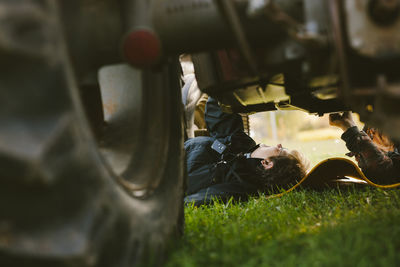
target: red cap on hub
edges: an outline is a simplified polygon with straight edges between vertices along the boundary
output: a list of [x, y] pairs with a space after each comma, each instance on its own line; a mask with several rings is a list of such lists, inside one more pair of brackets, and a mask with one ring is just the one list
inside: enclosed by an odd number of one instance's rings
[[159, 40], [156, 35], [152, 31], [144, 29], [140, 29], [130, 33], [125, 39], [123, 46], [124, 55], [129, 62], [133, 65], [140, 68], [147, 68], [153, 66], [158, 63], [161, 55], [161, 45]]

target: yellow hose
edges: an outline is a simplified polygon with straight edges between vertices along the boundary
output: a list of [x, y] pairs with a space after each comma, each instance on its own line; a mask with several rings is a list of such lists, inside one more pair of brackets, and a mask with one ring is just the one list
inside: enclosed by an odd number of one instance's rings
[[267, 199], [272, 198], [280, 197], [292, 191], [298, 187], [309, 177], [313, 174], [315, 170], [321, 167], [325, 164], [330, 161], [340, 161], [345, 162], [352, 165], [357, 173], [358, 176], [354, 175], [346, 175], [349, 177], [356, 179], [363, 180], [368, 184], [375, 187], [384, 189], [388, 189], [395, 188], [400, 186], [400, 183], [398, 183], [387, 185], [381, 185], [374, 183], [368, 179], [357, 165], [352, 161], [348, 159], [344, 158], [331, 158], [322, 161], [316, 165], [295, 185], [289, 189], [281, 193], [270, 195], [266, 197], [269, 198]]

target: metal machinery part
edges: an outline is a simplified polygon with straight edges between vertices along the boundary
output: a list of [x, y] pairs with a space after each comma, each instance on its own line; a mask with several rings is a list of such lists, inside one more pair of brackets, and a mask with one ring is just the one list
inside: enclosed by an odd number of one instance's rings
[[120, 46], [130, 29], [149, 27], [149, 2], [145, 0], [128, 1], [102, 0], [72, 0], [64, 1], [42, 0], [0, 0], [0, 69], [1, 98], [0, 113], [0, 266], [131, 266], [141, 263], [160, 264], [171, 238], [181, 233], [183, 225], [184, 158], [178, 61], [171, 58], [156, 70], [137, 70], [124, 63]]
[[398, 70], [400, 66], [400, 0], [366, 0], [362, 1], [348, 1], [336, 4], [346, 19], [346, 23], [336, 30], [347, 38], [342, 40], [343, 44], [336, 45], [343, 48], [342, 56], [346, 59], [341, 66], [341, 73], [347, 72], [344, 76], [347, 80], [343, 81], [346, 100], [354, 110], [360, 113], [361, 118], [365, 121], [369, 121], [395, 138], [400, 138], [400, 99], [400, 74]]
[[329, 0], [325, 1], [303, 0], [237, 0], [233, 1], [215, 0], [172, 0], [168, 1], [154, 0], [152, 7], [152, 15], [154, 30], [160, 39], [164, 54], [177, 53], [192, 53], [198, 82], [201, 89], [216, 98], [229, 110], [241, 112], [249, 112], [271, 110], [278, 108], [298, 108], [311, 113], [320, 114], [341, 111], [350, 109], [360, 114], [362, 120], [378, 127], [396, 138], [400, 137], [400, 112], [398, 102], [400, 94], [400, 75], [397, 70], [400, 66], [400, 0]]

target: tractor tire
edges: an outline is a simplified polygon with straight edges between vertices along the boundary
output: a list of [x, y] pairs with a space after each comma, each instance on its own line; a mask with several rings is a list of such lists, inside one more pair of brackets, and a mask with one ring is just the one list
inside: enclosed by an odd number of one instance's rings
[[16, 5], [17, 1], [0, 1], [0, 20], [0, 69], [0, 228], [0, 266], [42, 266], [82, 266], [111, 267], [161, 264], [173, 239], [182, 233], [183, 221], [183, 188], [185, 180], [181, 99], [179, 85], [177, 62], [173, 61], [156, 71], [140, 71], [123, 64], [105, 67], [99, 71], [100, 98], [90, 98], [96, 105], [86, 105], [85, 92], [77, 83], [67, 52], [66, 44], [59, 32], [58, 19], [48, 14], [41, 14], [43, 5], [54, 1], [35, 1], [27, 1], [39, 12], [31, 12]]

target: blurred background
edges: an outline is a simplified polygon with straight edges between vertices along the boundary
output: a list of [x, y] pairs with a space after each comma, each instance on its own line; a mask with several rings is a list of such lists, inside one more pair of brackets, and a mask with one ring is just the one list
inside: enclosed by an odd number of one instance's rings
[[[268, 145], [280, 144], [290, 149], [296, 149], [304, 153], [311, 160], [311, 167], [323, 160], [332, 157], [342, 157], [351, 159], [345, 155], [348, 151], [343, 140], [341, 138], [342, 130], [338, 128], [329, 125], [329, 115], [327, 114], [321, 117], [309, 114], [305, 112], [296, 110], [280, 110], [274, 111], [256, 113], [249, 116], [250, 122], [250, 135], [258, 143], [264, 143]], [[360, 122], [358, 114], [353, 114], [356, 123], [361, 130], [364, 125]]]

